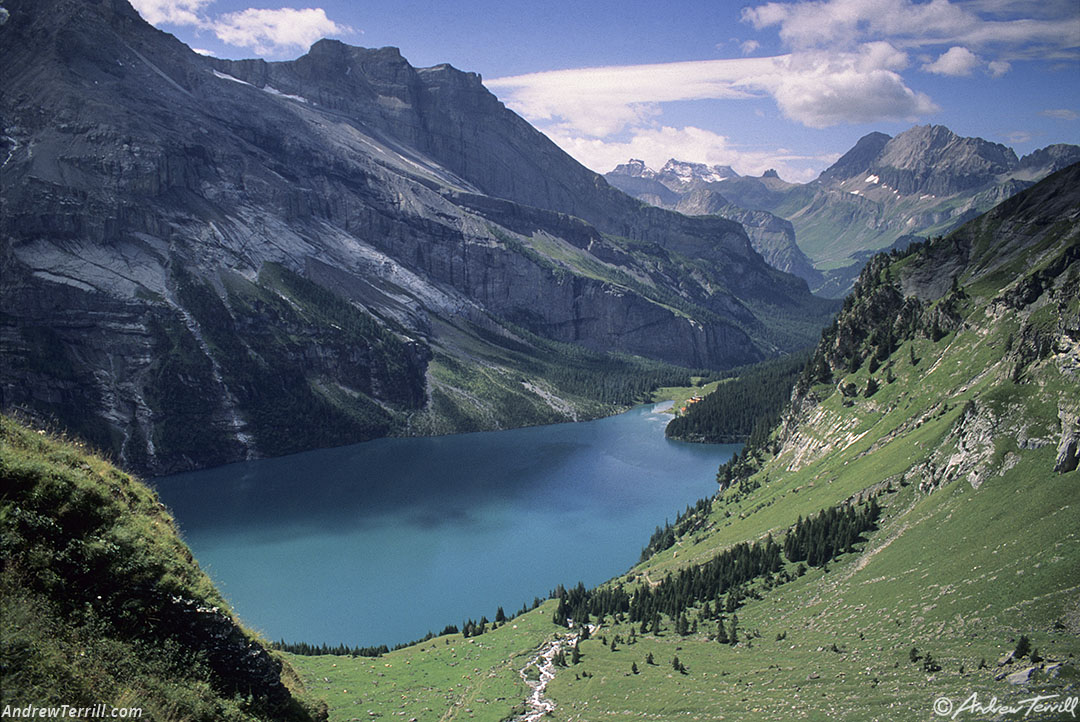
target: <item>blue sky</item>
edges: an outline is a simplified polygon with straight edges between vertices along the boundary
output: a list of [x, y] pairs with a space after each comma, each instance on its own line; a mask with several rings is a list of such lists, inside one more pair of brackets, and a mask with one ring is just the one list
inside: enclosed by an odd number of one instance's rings
[[602, 173], [633, 156], [658, 169], [668, 158], [728, 165], [749, 176], [773, 167], [788, 181], [809, 181], [869, 131], [897, 134], [915, 124], [945, 124], [960, 135], [978, 136], [1010, 146], [1020, 155], [1059, 141], [1080, 144], [1080, 0], [799, 0], [794, 2], [642, 1], [465, 2], [294, 0], [289, 4], [244, 0], [132, 0], [146, 19], [202, 52], [232, 58], [292, 59], [324, 35], [366, 47], [396, 46], [415, 67], [445, 63], [481, 74], [490, 90], [588, 167]]

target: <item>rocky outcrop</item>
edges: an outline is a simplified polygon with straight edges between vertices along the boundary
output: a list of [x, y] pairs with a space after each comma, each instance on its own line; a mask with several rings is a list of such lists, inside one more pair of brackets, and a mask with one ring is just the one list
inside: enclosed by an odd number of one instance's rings
[[1057, 455], [1055, 460], [1054, 471], [1058, 473], [1066, 473], [1076, 470], [1080, 464], [1080, 414], [1063, 408], [1058, 411], [1062, 429], [1057, 448]]

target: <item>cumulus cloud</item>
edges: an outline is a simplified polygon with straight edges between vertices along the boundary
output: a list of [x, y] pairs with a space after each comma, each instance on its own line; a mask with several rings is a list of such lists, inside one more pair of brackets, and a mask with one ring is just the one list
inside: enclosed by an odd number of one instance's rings
[[897, 71], [908, 64], [906, 54], [883, 42], [865, 44], [855, 52], [835, 54], [821, 52], [760, 58], [731, 59], [554, 71], [489, 80], [486, 85], [502, 95], [508, 104], [531, 121], [560, 123], [586, 136], [604, 137], [630, 126], [640, 126], [657, 114], [662, 103], [674, 101], [773, 97], [785, 117], [813, 128], [848, 122], [860, 123], [896, 119], [912, 119], [938, 110], [929, 97], [908, 88]]
[[994, 77], [1000, 77], [1007, 73], [1011, 68], [1011, 64], [1006, 61], [998, 61], [990, 61], [987, 66], [987, 70], [990, 75]]
[[146, 21], [154, 25], [164, 24], [179, 25], [192, 25], [199, 26], [205, 21], [201, 14], [203, 8], [215, 0], [130, 0], [133, 6]]
[[231, 45], [250, 48], [259, 55], [271, 54], [295, 48], [305, 50], [319, 38], [350, 33], [352, 29], [329, 19], [322, 8], [307, 8], [303, 9], [283, 8], [275, 10], [249, 8], [242, 11], [226, 14], [217, 18], [210, 26], [219, 39]]
[[925, 71], [936, 74], [950, 76], [969, 76], [975, 68], [981, 64], [980, 58], [968, 49], [960, 46], [954, 46], [939, 56], [934, 62], [925, 64], [921, 67]]
[[212, 17], [204, 12], [216, 0], [132, 0], [132, 4], [145, 20], [155, 25], [187, 25], [210, 31], [225, 43], [249, 49], [259, 55], [273, 55], [298, 49], [305, 50], [314, 42], [322, 37], [351, 34], [353, 29], [330, 19], [322, 8], [247, 9]]
[[750, 55], [761, 47], [758, 41], [750, 39], [745, 41], [740, 44], [740, 48], [743, 55]]
[[797, 66], [793, 71], [758, 80], [772, 94], [784, 116], [810, 127], [820, 128], [843, 123], [868, 123], [886, 120], [913, 120], [939, 110], [927, 94], [910, 89], [898, 73], [890, 69], [866, 67], [858, 61], [864, 58], [839, 56], [834, 58], [822, 57], [817, 59], [797, 58], [791, 64]]

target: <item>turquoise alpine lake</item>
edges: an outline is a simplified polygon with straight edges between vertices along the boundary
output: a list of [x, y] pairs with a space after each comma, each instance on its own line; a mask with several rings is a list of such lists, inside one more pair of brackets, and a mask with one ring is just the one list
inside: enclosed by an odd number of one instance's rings
[[664, 426], [670, 416], [650, 405], [616, 416], [588, 422], [439, 437], [387, 439], [159, 478], [153, 484], [172, 511], [188, 544], [243, 621], [273, 640], [367, 646], [408, 642], [467, 620], [493, 619], [499, 605], [510, 615], [560, 584], [593, 586], [626, 571], [636, 562], [652, 531], [690, 504], [716, 491], [715, 471], [739, 446], [686, 444], [665, 439]]

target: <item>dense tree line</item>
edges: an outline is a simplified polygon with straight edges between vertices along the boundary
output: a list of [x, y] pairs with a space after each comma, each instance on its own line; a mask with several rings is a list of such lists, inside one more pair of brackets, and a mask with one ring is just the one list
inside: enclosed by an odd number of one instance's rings
[[673, 419], [666, 428], [666, 436], [682, 440], [715, 443], [735, 443], [747, 441], [751, 436], [766, 436], [779, 420], [783, 408], [790, 398], [792, 388], [809, 356], [808, 352], [794, 354], [742, 368], [734, 378], [721, 384], [699, 402], [690, 406], [684, 414]]
[[626, 613], [630, 606], [630, 596], [621, 585], [610, 587], [603, 587], [587, 590], [581, 581], [577, 586], [568, 590], [561, 585], [551, 595], [559, 601], [553, 620], [561, 626], [568, 626], [571, 622], [577, 627], [588, 625], [592, 617], [603, 617]]
[[[685, 567], [653, 587], [642, 585], [631, 595], [620, 585], [587, 590], [581, 582], [571, 590], [559, 585], [551, 595], [560, 601], [552, 621], [562, 626], [580, 626], [588, 624], [593, 617], [624, 615], [632, 622], [641, 624], [642, 632], [660, 632], [662, 615], [671, 618], [679, 635], [696, 632], [698, 620], [718, 620], [718, 641], [735, 643], [737, 639], [737, 618], [732, 616], [730, 627], [724, 627], [722, 614], [733, 615], [745, 597], [760, 595], [750, 586], [760, 579], [765, 589], [788, 582], [806, 571], [806, 566], [821, 566], [854, 549], [854, 544], [862, 540], [862, 534], [875, 528], [881, 510], [875, 498], [861, 505], [842, 504], [822, 511], [806, 520], [801, 518], [787, 531], [782, 545], [775, 542], [771, 534], [761, 541], [737, 544], [719, 553], [708, 562]], [[799, 562], [794, 572], [784, 567], [787, 562]], [[692, 623], [688, 614], [695, 607], [700, 609]]]
[[827, 509], [804, 521], [801, 516], [784, 540], [784, 554], [790, 561], [804, 561], [810, 566], [822, 566], [839, 555], [853, 550], [853, 545], [861, 539], [861, 534], [874, 528], [881, 511], [875, 498], [868, 503], [860, 506], [844, 505]]
[[764, 542], [740, 543], [720, 553], [707, 563], [684, 568], [672, 577], [668, 577], [654, 588], [643, 587], [634, 594], [629, 609], [629, 619], [633, 622], [648, 622], [663, 613], [676, 620], [691, 606], [717, 600], [726, 593], [762, 576], [780, 571], [783, 564], [780, 546], [775, 543], [770, 535]]
[[328, 655], [362, 657], [378, 657], [391, 651], [386, 645], [368, 647], [350, 646], [343, 644], [332, 646], [326, 644], [316, 645], [303, 642], [291, 643], [281, 640], [270, 644], [273, 649], [299, 655], [309, 656]]

